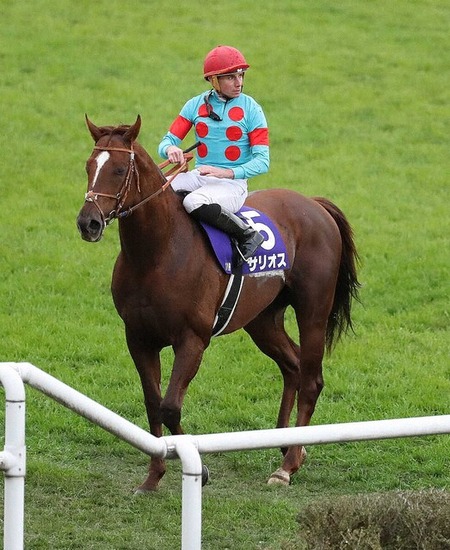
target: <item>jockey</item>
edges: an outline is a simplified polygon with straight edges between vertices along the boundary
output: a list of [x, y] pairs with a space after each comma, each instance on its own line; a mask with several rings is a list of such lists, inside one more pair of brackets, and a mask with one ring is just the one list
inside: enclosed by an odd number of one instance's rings
[[159, 145], [158, 154], [174, 163], [183, 161], [183, 151], [179, 146], [193, 126], [196, 140], [200, 142], [196, 154], [196, 162], [193, 170], [176, 176], [171, 184], [174, 191], [187, 192], [183, 204], [187, 212], [196, 219], [207, 223], [227, 233], [235, 240], [242, 259], [246, 261], [251, 257], [264, 239], [261, 234], [246, 224], [235, 214], [243, 205], [248, 194], [247, 185], [248, 178], [267, 172], [269, 167], [269, 144], [267, 123], [262, 109], [254, 99], [242, 93], [245, 72], [249, 67], [242, 53], [233, 47], [221, 45], [208, 52], [204, 62], [204, 77], [213, 88], [189, 100], [183, 107]]

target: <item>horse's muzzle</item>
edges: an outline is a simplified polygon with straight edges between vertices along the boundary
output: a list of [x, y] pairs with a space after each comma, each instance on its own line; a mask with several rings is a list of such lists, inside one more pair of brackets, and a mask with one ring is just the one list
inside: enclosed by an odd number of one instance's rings
[[99, 241], [102, 237], [105, 224], [97, 212], [85, 212], [84, 207], [80, 212], [77, 218], [77, 226], [81, 236], [83, 240], [90, 242], [95, 242]]

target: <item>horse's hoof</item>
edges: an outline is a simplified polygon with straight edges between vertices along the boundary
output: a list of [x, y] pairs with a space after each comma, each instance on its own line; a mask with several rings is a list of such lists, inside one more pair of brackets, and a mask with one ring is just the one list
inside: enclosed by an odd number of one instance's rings
[[288, 472], [281, 468], [280, 468], [274, 472], [270, 477], [268, 480], [268, 485], [276, 485], [289, 486], [290, 484], [290, 476]]
[[147, 494], [155, 493], [157, 490], [157, 488], [151, 489], [141, 487], [137, 487], [134, 491], [133, 495], [149, 495]]
[[134, 489], [134, 495], [145, 495], [149, 494], [154, 493], [158, 490], [158, 486], [156, 485], [151, 484], [147, 483], [144, 483]]
[[303, 448], [302, 446], [301, 451], [300, 458], [300, 462], [299, 467], [302, 466], [305, 461], [307, 457], [307, 452], [304, 446]]
[[203, 487], [208, 483], [209, 479], [209, 470], [206, 465], [203, 464], [202, 467], [202, 487]]

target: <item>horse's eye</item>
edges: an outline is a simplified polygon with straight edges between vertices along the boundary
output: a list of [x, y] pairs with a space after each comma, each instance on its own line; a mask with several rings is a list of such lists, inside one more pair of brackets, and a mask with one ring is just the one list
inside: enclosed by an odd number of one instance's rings
[[126, 168], [124, 167], [116, 167], [114, 170], [114, 175], [120, 176], [124, 176], [126, 173]]

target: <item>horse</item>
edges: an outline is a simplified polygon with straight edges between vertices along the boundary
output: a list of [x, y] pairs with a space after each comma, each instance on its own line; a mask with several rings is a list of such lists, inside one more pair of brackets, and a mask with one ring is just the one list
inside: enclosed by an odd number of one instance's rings
[[[141, 381], [150, 431], [156, 437], [163, 436], [163, 424], [173, 435], [182, 434], [181, 419], [182, 404], [189, 385], [199, 369], [203, 354], [211, 341], [213, 324], [226, 289], [229, 278], [212, 254], [210, 244], [201, 226], [187, 214], [178, 195], [170, 186], [170, 181], [137, 140], [141, 126], [139, 114], [134, 125], [97, 127], [86, 115], [86, 122], [95, 145], [86, 165], [88, 185], [84, 203], [76, 220], [82, 240], [98, 242], [108, 224], [117, 218], [121, 248], [113, 270], [111, 289], [115, 306], [124, 323], [127, 345]], [[306, 197], [292, 190], [276, 188], [249, 193], [246, 204], [265, 213], [273, 220], [284, 240], [290, 261], [290, 268], [270, 276], [244, 276], [241, 295], [231, 318], [222, 335], [244, 328], [258, 348], [278, 365], [284, 381], [276, 427], [288, 427], [292, 411], [297, 400], [295, 426], [305, 426], [309, 424], [323, 386], [322, 362], [326, 350], [330, 352], [343, 333], [352, 328], [351, 307], [360, 286], [357, 277], [358, 256], [351, 226], [342, 211], [328, 199]], [[281, 465], [268, 479], [268, 483], [288, 485], [307, 455], [302, 445], [281, 449], [283, 454]], [[152, 456], [145, 481], [136, 489], [140, 493], [155, 491], [166, 470], [165, 460]], [[165, 395], [161, 391], [160, 351], [169, 345], [174, 351], [174, 360]], [[300, 344], [293, 341], [284, 328], [284, 315], [288, 305], [294, 309]]]

